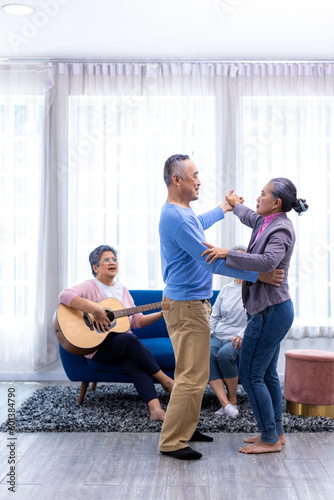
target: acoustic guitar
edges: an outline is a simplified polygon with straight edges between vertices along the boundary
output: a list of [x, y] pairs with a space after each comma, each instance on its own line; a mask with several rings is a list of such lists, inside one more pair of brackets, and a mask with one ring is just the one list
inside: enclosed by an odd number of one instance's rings
[[82, 355], [89, 354], [97, 350], [99, 346], [110, 333], [118, 334], [127, 332], [130, 327], [129, 316], [139, 312], [150, 311], [161, 308], [165, 310], [169, 309], [169, 304], [155, 303], [138, 306], [125, 309], [120, 301], [114, 298], [107, 298], [97, 304], [105, 310], [111, 323], [108, 331], [106, 332], [99, 330], [92, 315], [70, 307], [60, 304], [55, 312], [53, 319], [53, 324], [55, 332], [60, 343], [66, 350], [73, 354], [78, 354]]

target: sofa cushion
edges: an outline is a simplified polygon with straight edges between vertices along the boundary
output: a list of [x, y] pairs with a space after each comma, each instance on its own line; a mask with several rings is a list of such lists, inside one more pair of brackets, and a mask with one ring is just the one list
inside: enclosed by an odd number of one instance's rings
[[[164, 319], [160, 319], [160, 320], [148, 326], [136, 329], [133, 329], [133, 332], [138, 338], [143, 339], [166, 337], [168, 337], [168, 333]], [[133, 298], [135, 305], [137, 306], [159, 302], [161, 302], [162, 298], [162, 290], [128, 290]], [[213, 295], [211, 299], [211, 304], [213, 305], [220, 290], [214, 290]], [[148, 312], [144, 313], [148, 315]]]
[[151, 351], [160, 367], [163, 370], [175, 370], [175, 359], [172, 344], [168, 336], [165, 338], [161, 338], [141, 339], [142, 343]]
[[[66, 373], [69, 379], [73, 381], [122, 382], [131, 382], [130, 378], [122, 368], [117, 364], [109, 365], [97, 362], [79, 355], [72, 354], [68, 352], [60, 345], [59, 346], [61, 359]], [[162, 370], [172, 378], [174, 374], [175, 364], [174, 354], [171, 342], [169, 338], [165, 322], [162, 319], [149, 326], [132, 330], [150, 350], [154, 356]], [[132, 296], [136, 305], [140, 305], [160, 302], [162, 298], [162, 291], [152, 290], [129, 290]], [[210, 302], [213, 304], [219, 291], [214, 291]]]
[[[168, 333], [164, 319], [160, 319], [160, 320], [148, 326], [136, 329], [133, 329], [133, 332], [138, 338], [143, 339], [161, 337], [168, 337]], [[137, 306], [161, 302], [162, 298], [162, 291], [152, 290], [129, 290], [132, 297], [136, 306]], [[150, 312], [145, 312], [144, 314], [148, 314]], [[155, 312], [157, 311], [150, 311]]]

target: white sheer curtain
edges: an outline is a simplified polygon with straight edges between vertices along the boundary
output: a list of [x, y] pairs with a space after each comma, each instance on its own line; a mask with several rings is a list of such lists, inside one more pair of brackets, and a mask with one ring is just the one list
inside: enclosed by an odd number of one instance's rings
[[[296, 183], [300, 196], [308, 200], [311, 209], [302, 219], [290, 214], [296, 226], [297, 243], [290, 275], [291, 290], [297, 316], [289, 336], [332, 336], [334, 300], [330, 285], [334, 270], [330, 265], [333, 252], [333, 237], [330, 204], [333, 193], [333, 163], [330, 146], [333, 134], [334, 93], [332, 64], [178, 64], [119, 64], [77, 64], [58, 67], [57, 72], [69, 89], [68, 230], [68, 281], [72, 283], [85, 278], [90, 273], [87, 256], [91, 248], [103, 242], [110, 242], [119, 250], [121, 263], [120, 279], [130, 288], [162, 288], [157, 227], [161, 207], [166, 191], [162, 178], [162, 166], [168, 156], [178, 151], [190, 154], [199, 168], [202, 182], [201, 201], [193, 207], [200, 212], [210, 208], [221, 200], [227, 189], [234, 187], [242, 192], [253, 207], [262, 184], [274, 176], [288, 176]], [[227, 246], [247, 241], [248, 233], [229, 215], [226, 220], [208, 233], [208, 240]], [[227, 279], [214, 277], [214, 286], [219, 289]], [[322, 193], [322, 204], [315, 202], [315, 190]]]
[[0, 208], [0, 246], [0, 363], [1, 371], [32, 371], [57, 358], [57, 347], [54, 337], [50, 335], [50, 314], [48, 297], [45, 293], [49, 277], [45, 271], [46, 250], [49, 239], [46, 222], [47, 212], [47, 202], [46, 185], [48, 181], [48, 158], [47, 143], [49, 120], [49, 66], [45, 64], [28, 64], [24, 65], [0, 65], [0, 72]]
[[[91, 274], [88, 258], [90, 250], [103, 243], [111, 244], [119, 251], [120, 267], [119, 279], [130, 288], [162, 288], [158, 231], [159, 214], [167, 193], [163, 178], [163, 164], [169, 156], [178, 152], [190, 155], [198, 166], [203, 184], [200, 201], [193, 208], [201, 213], [211, 208], [223, 199], [226, 190], [217, 182], [216, 171], [221, 172], [223, 152], [220, 147], [220, 139], [226, 126], [217, 110], [227, 92], [226, 80], [228, 67], [204, 65], [180, 64], [88, 64], [60, 64], [55, 67], [55, 79], [59, 94], [64, 96], [64, 101], [54, 105], [62, 115], [68, 116], [68, 131], [64, 128], [61, 133], [68, 137], [68, 162], [64, 158], [60, 163], [69, 165], [62, 184], [68, 195], [67, 246], [68, 252], [68, 269], [63, 281], [64, 287], [89, 278]], [[216, 240], [216, 233], [213, 228], [211, 239]]]
[[[296, 229], [297, 241], [289, 277], [290, 288], [295, 308], [295, 319], [289, 338], [316, 337], [333, 337], [334, 316], [333, 269], [334, 231], [333, 199], [334, 195], [334, 159], [332, 149], [334, 134], [334, 64], [258, 64], [238, 65], [236, 87], [238, 119], [238, 134], [236, 142], [238, 161], [237, 189], [243, 193], [247, 204], [253, 207], [262, 187], [273, 177], [288, 177], [295, 183], [299, 197], [306, 198], [310, 208], [304, 216], [298, 218], [293, 210], [288, 216], [293, 220]], [[249, 231], [240, 229], [240, 237], [247, 241]]]
[[[260, 188], [273, 176], [287, 176], [296, 183], [300, 196], [307, 199], [311, 209], [302, 217], [291, 216], [296, 227], [297, 241], [290, 276], [291, 291], [296, 310], [296, 319], [289, 335], [299, 338], [305, 336], [333, 336], [333, 223], [332, 209], [334, 168], [331, 152], [334, 130], [334, 64], [138, 63], [65, 63], [0, 65], [0, 132], [1, 136], [0, 177], [1, 236], [0, 341], [1, 371], [30, 371], [52, 362], [57, 356], [57, 344], [52, 325], [52, 315], [57, 306], [60, 289], [91, 277], [88, 253], [102, 243], [111, 244], [119, 251], [121, 280], [128, 288], [162, 288], [157, 220], [166, 197], [166, 189], [162, 177], [163, 165], [167, 157], [175, 153], [189, 154], [198, 166], [202, 183], [200, 199], [193, 207], [197, 213], [204, 212], [220, 202], [228, 189], [234, 188], [245, 196], [246, 203], [254, 207]], [[208, 241], [228, 248], [237, 243], [247, 243], [249, 234], [230, 213], [223, 222], [207, 232]], [[219, 288], [229, 280], [214, 276], [214, 287]]]

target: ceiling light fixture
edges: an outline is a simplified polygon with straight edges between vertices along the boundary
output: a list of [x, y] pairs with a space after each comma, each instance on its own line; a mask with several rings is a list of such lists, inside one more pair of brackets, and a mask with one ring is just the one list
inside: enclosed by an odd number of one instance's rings
[[31, 6], [24, 4], [5, 4], [2, 8], [3, 11], [9, 14], [15, 15], [19, 15], [23, 16], [25, 15], [29, 15], [35, 12], [35, 9]]

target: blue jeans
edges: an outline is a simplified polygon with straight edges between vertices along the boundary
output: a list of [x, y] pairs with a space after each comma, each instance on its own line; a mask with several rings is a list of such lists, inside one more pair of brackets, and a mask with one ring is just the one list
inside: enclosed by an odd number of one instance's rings
[[282, 419], [282, 392], [277, 370], [277, 365], [281, 342], [291, 327], [294, 317], [293, 302], [290, 300], [274, 305], [255, 315], [248, 315], [248, 321], [241, 348], [239, 374], [241, 382], [248, 396], [251, 407], [261, 433], [261, 440], [266, 443], [274, 443], [278, 441], [278, 435], [283, 434]]
[[221, 340], [216, 337], [212, 336], [210, 342], [210, 375], [209, 380], [226, 379], [237, 377], [239, 372], [238, 365], [240, 350], [231, 345], [231, 340]]

